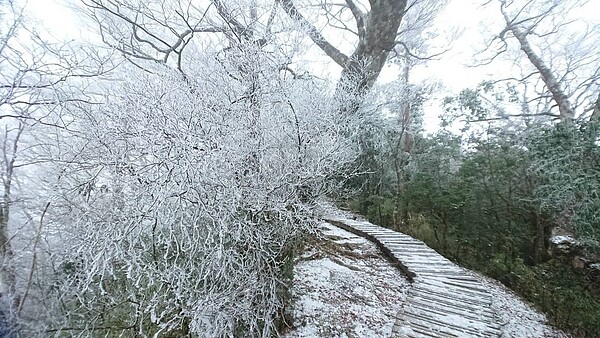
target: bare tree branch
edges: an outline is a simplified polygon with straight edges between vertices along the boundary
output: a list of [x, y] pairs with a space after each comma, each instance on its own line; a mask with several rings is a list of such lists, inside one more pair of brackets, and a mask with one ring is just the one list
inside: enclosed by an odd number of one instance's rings
[[365, 33], [366, 35], [365, 24], [365, 14], [356, 4], [353, 0], [345, 0], [353, 15], [356, 21], [359, 39], [364, 39]]
[[278, 0], [285, 12], [292, 18], [299, 22], [303, 28], [307, 29], [307, 34], [316, 45], [327, 55], [341, 67], [346, 67], [349, 58], [327, 41], [314, 25], [309, 22], [305, 18], [298, 10], [293, 3], [292, 0]]

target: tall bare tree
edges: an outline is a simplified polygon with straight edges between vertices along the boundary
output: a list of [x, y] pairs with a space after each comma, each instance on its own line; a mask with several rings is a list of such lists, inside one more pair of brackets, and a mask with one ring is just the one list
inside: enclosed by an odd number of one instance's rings
[[[504, 28], [486, 43], [486, 51], [493, 53], [485, 58], [485, 63], [490, 63], [500, 56], [518, 47], [531, 67], [525, 67], [520, 77], [514, 77], [510, 79], [529, 87], [524, 89], [524, 104], [537, 104], [538, 108], [534, 110], [527, 108], [524, 114], [530, 116], [540, 115], [555, 116], [561, 120], [568, 121], [593, 113], [596, 99], [599, 90], [600, 68], [598, 22], [585, 22], [568, 14], [573, 10], [585, 5], [588, 1], [572, 0], [566, 1], [544, 0], [523, 1], [513, 0], [500, 0], [489, 3], [498, 5]], [[541, 86], [535, 84], [535, 79], [539, 79]], [[532, 94], [531, 88], [535, 88], [536, 93]]]
[[341, 78], [338, 83], [337, 92], [342, 112], [353, 113], [357, 111], [366, 92], [371, 89], [379, 75], [390, 53], [397, 44], [396, 37], [407, 6], [407, 0], [370, 0], [368, 9], [353, 0], [347, 0], [341, 5], [343, 9], [351, 13], [355, 21], [355, 27], [351, 31], [356, 32], [357, 40], [350, 55], [343, 54], [334, 42], [327, 41], [315, 24], [308, 21], [292, 0], [278, 0], [285, 12], [305, 29], [308, 35], [317, 46], [338, 65], [342, 68]]

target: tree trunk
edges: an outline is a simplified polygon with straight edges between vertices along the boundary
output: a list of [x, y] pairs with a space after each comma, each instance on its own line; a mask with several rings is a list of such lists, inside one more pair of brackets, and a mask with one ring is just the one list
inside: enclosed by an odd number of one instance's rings
[[409, 200], [404, 195], [406, 195], [407, 187], [410, 179], [407, 167], [409, 164], [413, 141], [412, 124], [411, 94], [409, 78], [410, 70], [409, 60], [407, 56], [405, 59], [405, 65], [403, 71], [403, 79], [405, 86], [405, 93], [404, 100], [402, 107], [403, 138], [402, 157], [402, 169], [401, 181], [398, 182], [398, 194], [403, 196], [402, 201], [403, 201], [402, 208], [401, 222], [404, 226], [408, 225], [409, 219]]
[[343, 68], [341, 76], [336, 89], [336, 96], [339, 106], [339, 111], [346, 114], [352, 114], [357, 111], [364, 96], [372, 87], [379, 75], [386, 61], [390, 51], [394, 48], [396, 35], [406, 8], [407, 0], [370, 0], [371, 10], [365, 14], [361, 13], [351, 0], [346, 1], [355, 16], [359, 33], [359, 41], [353, 53], [348, 57], [327, 41], [314, 25], [308, 22], [297, 9], [291, 0], [279, 0], [287, 14], [307, 29], [309, 36], [318, 47], [335, 62]]
[[529, 42], [527, 36], [528, 34], [516, 25], [515, 25], [502, 6], [502, 13], [508, 26], [504, 30], [499, 37], [504, 38], [505, 31], [510, 31], [518, 41], [521, 49], [526, 55], [533, 66], [537, 69], [541, 76], [544, 83], [550, 92], [559, 109], [560, 117], [562, 121], [571, 121], [574, 117], [574, 111], [568, 97], [562, 88], [559, 82], [551, 71], [540, 57], [535, 52]]
[[594, 123], [599, 123], [600, 121], [600, 93], [598, 93], [598, 95], [593, 107], [592, 115], [591, 116], [590, 121]]
[[533, 213], [533, 223], [535, 236], [534, 239], [534, 247], [533, 264], [536, 265], [541, 263], [545, 260], [547, 256], [547, 252], [546, 241], [547, 233], [542, 216], [539, 209]]
[[20, 301], [19, 295], [16, 292], [16, 272], [13, 264], [13, 252], [10, 240], [9, 229], [10, 211], [12, 200], [11, 190], [12, 190], [13, 177], [18, 148], [20, 137], [25, 127], [23, 123], [19, 123], [15, 137], [9, 143], [9, 134], [7, 131], [4, 136], [3, 153], [4, 171], [2, 177], [4, 193], [0, 202], [0, 256], [2, 259], [2, 267], [0, 271], [0, 295], [5, 303], [9, 307], [10, 315], [9, 320], [13, 321], [16, 315], [16, 310]]

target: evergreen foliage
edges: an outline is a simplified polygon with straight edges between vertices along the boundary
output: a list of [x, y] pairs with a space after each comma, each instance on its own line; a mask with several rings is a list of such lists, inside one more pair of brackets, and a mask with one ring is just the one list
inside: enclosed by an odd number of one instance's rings
[[[598, 142], [598, 130], [593, 124], [574, 121], [555, 124], [543, 121], [525, 125], [502, 119], [491, 119], [501, 106], [510, 111], [510, 92], [502, 98], [493, 86], [484, 84], [475, 90], [466, 90], [456, 97], [445, 100], [448, 126], [459, 119], [464, 121], [460, 135], [444, 129], [433, 135], [416, 137], [408, 166], [409, 179], [406, 183], [396, 180], [384, 154], [391, 151], [386, 143], [377, 144], [370, 152], [380, 154], [371, 158], [376, 161], [368, 164], [373, 170], [368, 179], [379, 183], [377, 189], [364, 193], [373, 187], [372, 183], [354, 187], [363, 193], [349, 202], [353, 208], [367, 216], [373, 222], [408, 233], [422, 240], [446, 256], [462, 265], [482, 272], [500, 281], [545, 311], [555, 325], [581, 336], [592, 336], [599, 332], [600, 302], [599, 285], [581, 270], [573, 268], [569, 259], [549, 255], [551, 231], [557, 227], [573, 233], [585, 254], [592, 255], [598, 252], [600, 228], [600, 148]], [[399, 208], [410, 216], [402, 223], [393, 223]], [[493, 92], [493, 99], [489, 100], [484, 96]], [[405, 189], [397, 188], [404, 183]]]

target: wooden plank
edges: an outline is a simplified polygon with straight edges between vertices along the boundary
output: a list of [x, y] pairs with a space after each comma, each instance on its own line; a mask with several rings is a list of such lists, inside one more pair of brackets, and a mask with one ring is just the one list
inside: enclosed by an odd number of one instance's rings
[[442, 282], [445, 284], [457, 286], [471, 290], [469, 291], [479, 292], [483, 294], [489, 295], [489, 293], [487, 289], [480, 283], [476, 283], [463, 281], [457, 281], [450, 279], [446, 279], [446, 280]]
[[485, 313], [494, 314], [486, 309], [490, 308], [487, 304], [472, 300], [458, 297], [454, 297], [448, 294], [441, 294], [414, 292], [409, 295], [417, 299], [425, 299], [433, 303], [441, 304], [445, 306], [460, 308], [464, 308], [474, 312], [481, 313]]
[[[411, 242], [407, 241], [406, 243], [398, 242], [389, 241], [384, 239], [383, 241], [387, 243], [392, 247], [402, 249], [408, 249], [408, 248], [421, 250], [424, 251], [431, 252], [437, 254], [437, 252], [425, 245], [426, 244], [415, 242]], [[405, 243], [417, 244], [419, 245], [415, 247], [415, 245], [407, 246]]]
[[480, 280], [473, 276], [467, 275], [461, 274], [463, 275], [449, 276], [444, 277], [446, 278], [458, 281], [474, 282], [481, 284]]
[[492, 321], [490, 316], [484, 312], [471, 311], [463, 307], [454, 306], [454, 304], [450, 306], [446, 304], [437, 303], [433, 302], [427, 302], [427, 300], [414, 297], [409, 300], [410, 306], [418, 308], [424, 311], [430, 311], [435, 314], [439, 315], [443, 315], [448, 314], [455, 315], [472, 321], [476, 321], [488, 324]]
[[362, 228], [362, 229], [371, 234], [377, 236], [392, 236], [396, 238], [398, 238], [416, 241], [420, 241], [414, 238], [407, 235], [396, 232], [390, 230], [386, 231], [380, 230], [371, 230]]
[[[408, 254], [404, 252], [399, 252], [395, 249], [391, 249], [392, 253], [396, 255], [398, 257], [402, 259], [406, 258], [407, 257], [412, 257], [424, 259], [432, 259], [432, 255], [429, 253], [423, 252], [419, 252]], [[433, 258], [438, 258], [434, 256], [433, 256]]]
[[404, 235], [404, 234], [399, 233], [390, 229], [388, 229], [381, 227], [376, 227], [362, 225], [356, 226], [356, 227], [365, 231], [372, 232], [391, 233], [393, 234]]
[[[435, 268], [444, 269], [448, 269], [453, 271], [457, 271], [456, 267], [452, 264], [448, 262], [440, 261], [433, 261], [404, 258], [399, 257], [407, 266], [411, 266], [416, 269], [431, 269]], [[453, 282], [456, 283], [460, 281], [448, 279], [449, 282]]]
[[415, 239], [408, 236], [400, 236], [396, 234], [383, 234], [373, 233], [373, 236], [375, 236], [385, 240], [396, 240], [408, 242], [412, 242], [417, 243], [424, 244], [424, 242]]
[[409, 265], [406, 265], [409, 269], [414, 270], [415, 273], [420, 273], [418, 274], [425, 273], [433, 273], [437, 274], [452, 273], [456, 273], [456, 269], [455, 269], [451, 267], [445, 268], [439, 268], [424, 266], [423, 265], [417, 266], [408, 266], [411, 264], [407, 264]]
[[[409, 290], [409, 294], [415, 292], [425, 294], [433, 294], [444, 295], [448, 297], [452, 297], [458, 301], [466, 302], [471, 304], [481, 306], [485, 306], [489, 305], [488, 299], [483, 298], [479, 295], [475, 295], [467, 293], [461, 292], [452, 292], [454, 293], [444, 292], [448, 290], [441, 289], [437, 287], [432, 288], [431, 286], [423, 285], [425, 283], [419, 283], [419, 285], [414, 287]], [[459, 291], [458, 289], [453, 291]]]
[[388, 247], [391, 251], [400, 256], [411, 256], [409, 255], [420, 257], [430, 257], [434, 256], [435, 257], [430, 251], [424, 250], [421, 248], [414, 248], [414, 250], [410, 250], [409, 247], [403, 246], [401, 247], [388, 245]]
[[494, 317], [494, 314], [489, 306], [480, 303], [474, 304], [469, 302], [463, 301], [459, 301], [450, 294], [444, 294], [444, 295], [429, 293], [411, 293], [410, 298], [411, 302], [414, 298], [418, 301], [422, 300], [426, 300], [428, 302], [438, 304], [442, 306], [452, 308], [459, 309], [463, 309], [470, 312], [484, 314], [487, 316]]
[[478, 326], [474, 323], [475, 326], [466, 326], [458, 324], [452, 321], [452, 317], [435, 317], [431, 316], [426, 312], [410, 308], [403, 311], [403, 316], [411, 322], [414, 320], [425, 322], [441, 331], [453, 334], [457, 334], [461, 337], [464, 337], [465, 335], [481, 337], [490, 337], [497, 333], [495, 330], [484, 325]]
[[456, 272], [456, 268], [449, 264], [439, 263], [434, 263], [436, 262], [431, 263], [417, 262], [407, 261], [402, 259], [406, 266], [413, 270], [417, 275], [423, 271], [429, 271], [433, 270], [441, 273], [444, 272], [449, 272], [451, 273]]
[[419, 255], [440, 256], [436, 252], [423, 245], [424, 246], [407, 245], [390, 243], [386, 243], [389, 249], [403, 255]]
[[[402, 314], [397, 317], [397, 321], [401, 321], [405, 323], [405, 325], [419, 335], [411, 335], [408, 337], [432, 337], [436, 338], [438, 337], [449, 338], [464, 337], [464, 333], [453, 330], [435, 325], [433, 325], [429, 322], [417, 319], [410, 316], [405, 316], [403, 312]], [[400, 335], [396, 337], [404, 337]]]
[[409, 247], [425, 247], [427, 246], [423, 243], [416, 242], [410, 241], [390, 240], [386, 240], [384, 239], [379, 241], [387, 245], [399, 245]]
[[435, 251], [424, 244], [412, 245], [407, 245], [404, 243], [396, 243], [387, 241], [383, 241], [388, 244], [390, 248], [399, 249], [401, 250], [404, 249], [418, 250], [427, 252], [438, 255], [440, 254]]
[[444, 278], [452, 279], [456, 280], [456, 278], [460, 278], [462, 275], [463, 271], [462, 270], [458, 270], [453, 273], [440, 274], [436, 273], [432, 273], [420, 272], [419, 275], [427, 278], [428, 279], [433, 278], [431, 279]]
[[475, 279], [471, 280], [461, 279], [450, 278], [446, 276], [440, 276], [438, 277], [431, 277], [431, 281], [435, 283], [436, 282], [440, 282], [445, 284], [454, 285], [458, 285], [462, 287], [470, 288], [474, 290], [482, 291], [487, 294], [488, 293], [488, 289], [484, 287], [482, 283]]
[[425, 284], [438, 287], [440, 288], [456, 290], [461, 290], [462, 293], [466, 293], [471, 294], [478, 297], [491, 297], [488, 291], [482, 285], [479, 289], [473, 286], [469, 286], [465, 284], [455, 283], [450, 280], [446, 280], [428, 279]]
[[417, 241], [408, 237], [404, 237], [398, 236], [391, 234], [371, 233], [374, 236], [382, 240], [389, 241], [396, 241], [407, 242], [424, 244], [423, 242], [419, 241]]
[[451, 309], [455, 308], [458, 309], [464, 309], [464, 311], [468, 311], [479, 314], [493, 317], [493, 313], [487, 310], [488, 306], [485, 304], [470, 301], [470, 300], [461, 299], [446, 297], [440, 295], [412, 293], [406, 300], [407, 304], [411, 303], [411, 298], [413, 298], [418, 302], [430, 302], [432, 307], [438, 307], [440, 308], [447, 307]]
[[403, 249], [407, 247], [404, 247], [400, 248], [392, 246], [388, 246], [392, 252], [399, 255], [405, 257], [403, 256], [409, 257], [407, 256], [426, 257], [435, 257], [437, 256], [431, 254], [431, 252], [424, 250], [419, 249], [421, 248], [416, 248], [413, 250]]
[[416, 261], [407, 261], [405, 258], [401, 260], [406, 263], [407, 266], [411, 266], [415, 269], [417, 269], [421, 272], [429, 271], [442, 272], [452, 272], [457, 273], [458, 271], [454, 265], [448, 264], [432, 262]]
[[[451, 262], [442, 256], [438, 255], [435, 254], [429, 251], [416, 251], [420, 249], [409, 246], [404, 246], [403, 248], [405, 249], [400, 249], [390, 246], [390, 250], [394, 252], [398, 252], [401, 255], [405, 257], [409, 257], [413, 256], [417, 258], [436, 260], [441, 260]], [[416, 250], [414, 251], [410, 250], [410, 248], [414, 248]], [[454, 263], [453, 264], [456, 266]]]
[[353, 221], [357, 227], [372, 229], [383, 230], [387, 230], [394, 231], [392, 230], [372, 223], [364, 222], [359, 222]]
[[409, 327], [417, 326], [422, 330], [432, 335], [432, 337], [463, 337], [467, 336], [472, 337], [490, 337], [490, 335], [483, 332], [470, 330], [448, 322], [440, 321], [436, 318], [432, 318], [423, 313], [417, 313], [405, 310], [402, 315], [404, 320], [409, 323]]
[[419, 240], [406, 234], [383, 228], [375, 229], [364, 227], [359, 227], [373, 233], [379, 233], [385, 235], [393, 235], [399, 237], [409, 238], [416, 241], [420, 241]]
[[[460, 271], [455, 265], [447, 262], [441, 261], [437, 261], [419, 260], [415, 259], [411, 260], [405, 257], [397, 257], [408, 265], [412, 266], [416, 269], [419, 269], [419, 272], [432, 271], [440, 272], [444, 271], [449, 272], [459, 273]], [[450, 281], [457, 282], [454, 280], [448, 280]]]
[[406, 263], [410, 262], [415, 264], [419, 263], [437, 265], [446, 265], [454, 267], [456, 270], [460, 270], [454, 263], [442, 257], [428, 256], [409, 255], [405, 255], [401, 257]]
[[429, 256], [407, 255], [403, 255], [405, 256], [401, 256], [404, 261], [409, 262], [416, 264], [422, 263], [423, 264], [442, 265], [446, 265], [454, 267], [458, 272], [460, 269], [454, 263], [441, 257]]

